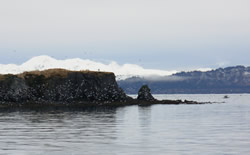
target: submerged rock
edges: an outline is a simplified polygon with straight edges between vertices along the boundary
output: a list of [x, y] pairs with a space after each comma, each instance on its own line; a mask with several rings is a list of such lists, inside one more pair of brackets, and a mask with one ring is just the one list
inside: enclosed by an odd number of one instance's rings
[[139, 89], [138, 94], [137, 100], [138, 98], [138, 100], [147, 101], [155, 101], [155, 98], [152, 96], [150, 88], [146, 85], [144, 85]]

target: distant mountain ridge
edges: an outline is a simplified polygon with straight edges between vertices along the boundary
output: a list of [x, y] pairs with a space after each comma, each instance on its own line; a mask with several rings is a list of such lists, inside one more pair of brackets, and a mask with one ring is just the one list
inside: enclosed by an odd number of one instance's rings
[[238, 66], [222, 68], [204, 72], [198, 71], [184, 72], [180, 72], [172, 75], [159, 78], [146, 79], [146, 78], [135, 77], [129, 78], [125, 80], [118, 81], [119, 86], [124, 89], [126, 93], [133, 94], [137, 92], [139, 88], [142, 84], [148, 84], [152, 91], [152, 93], [158, 94], [167, 93], [188, 93], [186, 94], [195, 93], [250, 93], [250, 67]]

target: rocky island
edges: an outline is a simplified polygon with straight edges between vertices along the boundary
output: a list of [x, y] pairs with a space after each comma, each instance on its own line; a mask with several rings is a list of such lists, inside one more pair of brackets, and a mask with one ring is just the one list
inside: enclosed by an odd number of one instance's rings
[[126, 95], [116, 82], [114, 73], [108, 72], [80, 71], [72, 71], [61, 69], [51, 69], [43, 71], [33, 71], [15, 75], [12, 74], [0, 75], [0, 107], [49, 107], [75, 107], [98, 106], [114, 106], [137, 105], [167, 104], [200, 104], [200, 103], [191, 101], [171, 100], [164, 100], [160, 101], [153, 98], [149, 88], [145, 85], [141, 87], [138, 94], [138, 98], [134, 99]]

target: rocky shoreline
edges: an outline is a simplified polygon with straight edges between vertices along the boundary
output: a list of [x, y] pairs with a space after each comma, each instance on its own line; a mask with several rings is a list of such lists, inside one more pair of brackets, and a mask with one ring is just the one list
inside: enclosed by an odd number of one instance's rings
[[0, 111], [2, 110], [6, 111], [7, 110], [33, 110], [37, 111], [43, 110], [47, 111], [48, 110], [67, 110], [65, 111], [72, 110], [77, 110], [75, 111], [82, 110], [92, 108], [115, 108], [127, 106], [134, 106], [132, 105], [141, 106], [145, 106], [160, 105], [158, 104], [165, 105], [176, 105], [185, 104], [189, 105], [198, 104], [210, 104], [212, 103], [198, 102], [193, 101], [169, 100], [157, 100], [153, 102], [147, 101], [140, 101], [136, 99], [126, 102], [120, 102], [102, 103], [98, 103], [84, 102], [82, 101], [69, 103], [61, 102], [31, 102], [15, 103], [11, 103], [9, 102], [0, 104]]
[[156, 100], [151, 94], [150, 90], [147, 85], [142, 86], [138, 93], [137, 99], [134, 99], [126, 95], [122, 89], [118, 87], [114, 74], [109, 72], [76, 71], [71, 71], [60, 69], [49, 69], [51, 70], [27, 72], [16, 75], [7, 74], [9, 75], [0, 75], [0, 108], [71, 108], [98, 107], [114, 107], [131, 105], [146, 106], [157, 104], [205, 104], [192, 101], [170, 100]]

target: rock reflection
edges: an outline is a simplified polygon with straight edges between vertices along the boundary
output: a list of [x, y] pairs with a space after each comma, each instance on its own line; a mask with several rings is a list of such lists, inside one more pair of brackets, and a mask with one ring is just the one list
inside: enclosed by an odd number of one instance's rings
[[139, 120], [141, 127], [148, 128], [150, 126], [151, 120], [151, 114], [152, 106], [140, 106], [142, 107], [138, 107]]
[[[68, 147], [69, 151], [71, 150], [71, 146], [75, 146], [74, 151], [78, 149], [81, 150], [83, 144], [87, 145], [91, 145], [95, 144], [96, 146], [110, 143], [114, 140], [116, 136], [115, 123], [116, 109], [108, 109], [98, 108], [96, 109], [86, 109], [83, 111], [51, 111], [47, 112], [43, 111], [37, 112], [23, 112], [1, 113], [0, 122], [4, 122], [0, 128], [0, 139], [8, 138], [2, 145], [0, 141], [0, 143], [2, 148], [8, 149], [13, 151], [14, 149], [21, 150], [27, 153], [30, 151], [30, 148], [36, 149], [47, 152], [48, 151], [58, 151], [64, 149]], [[7, 118], [10, 122], [5, 122]]]

